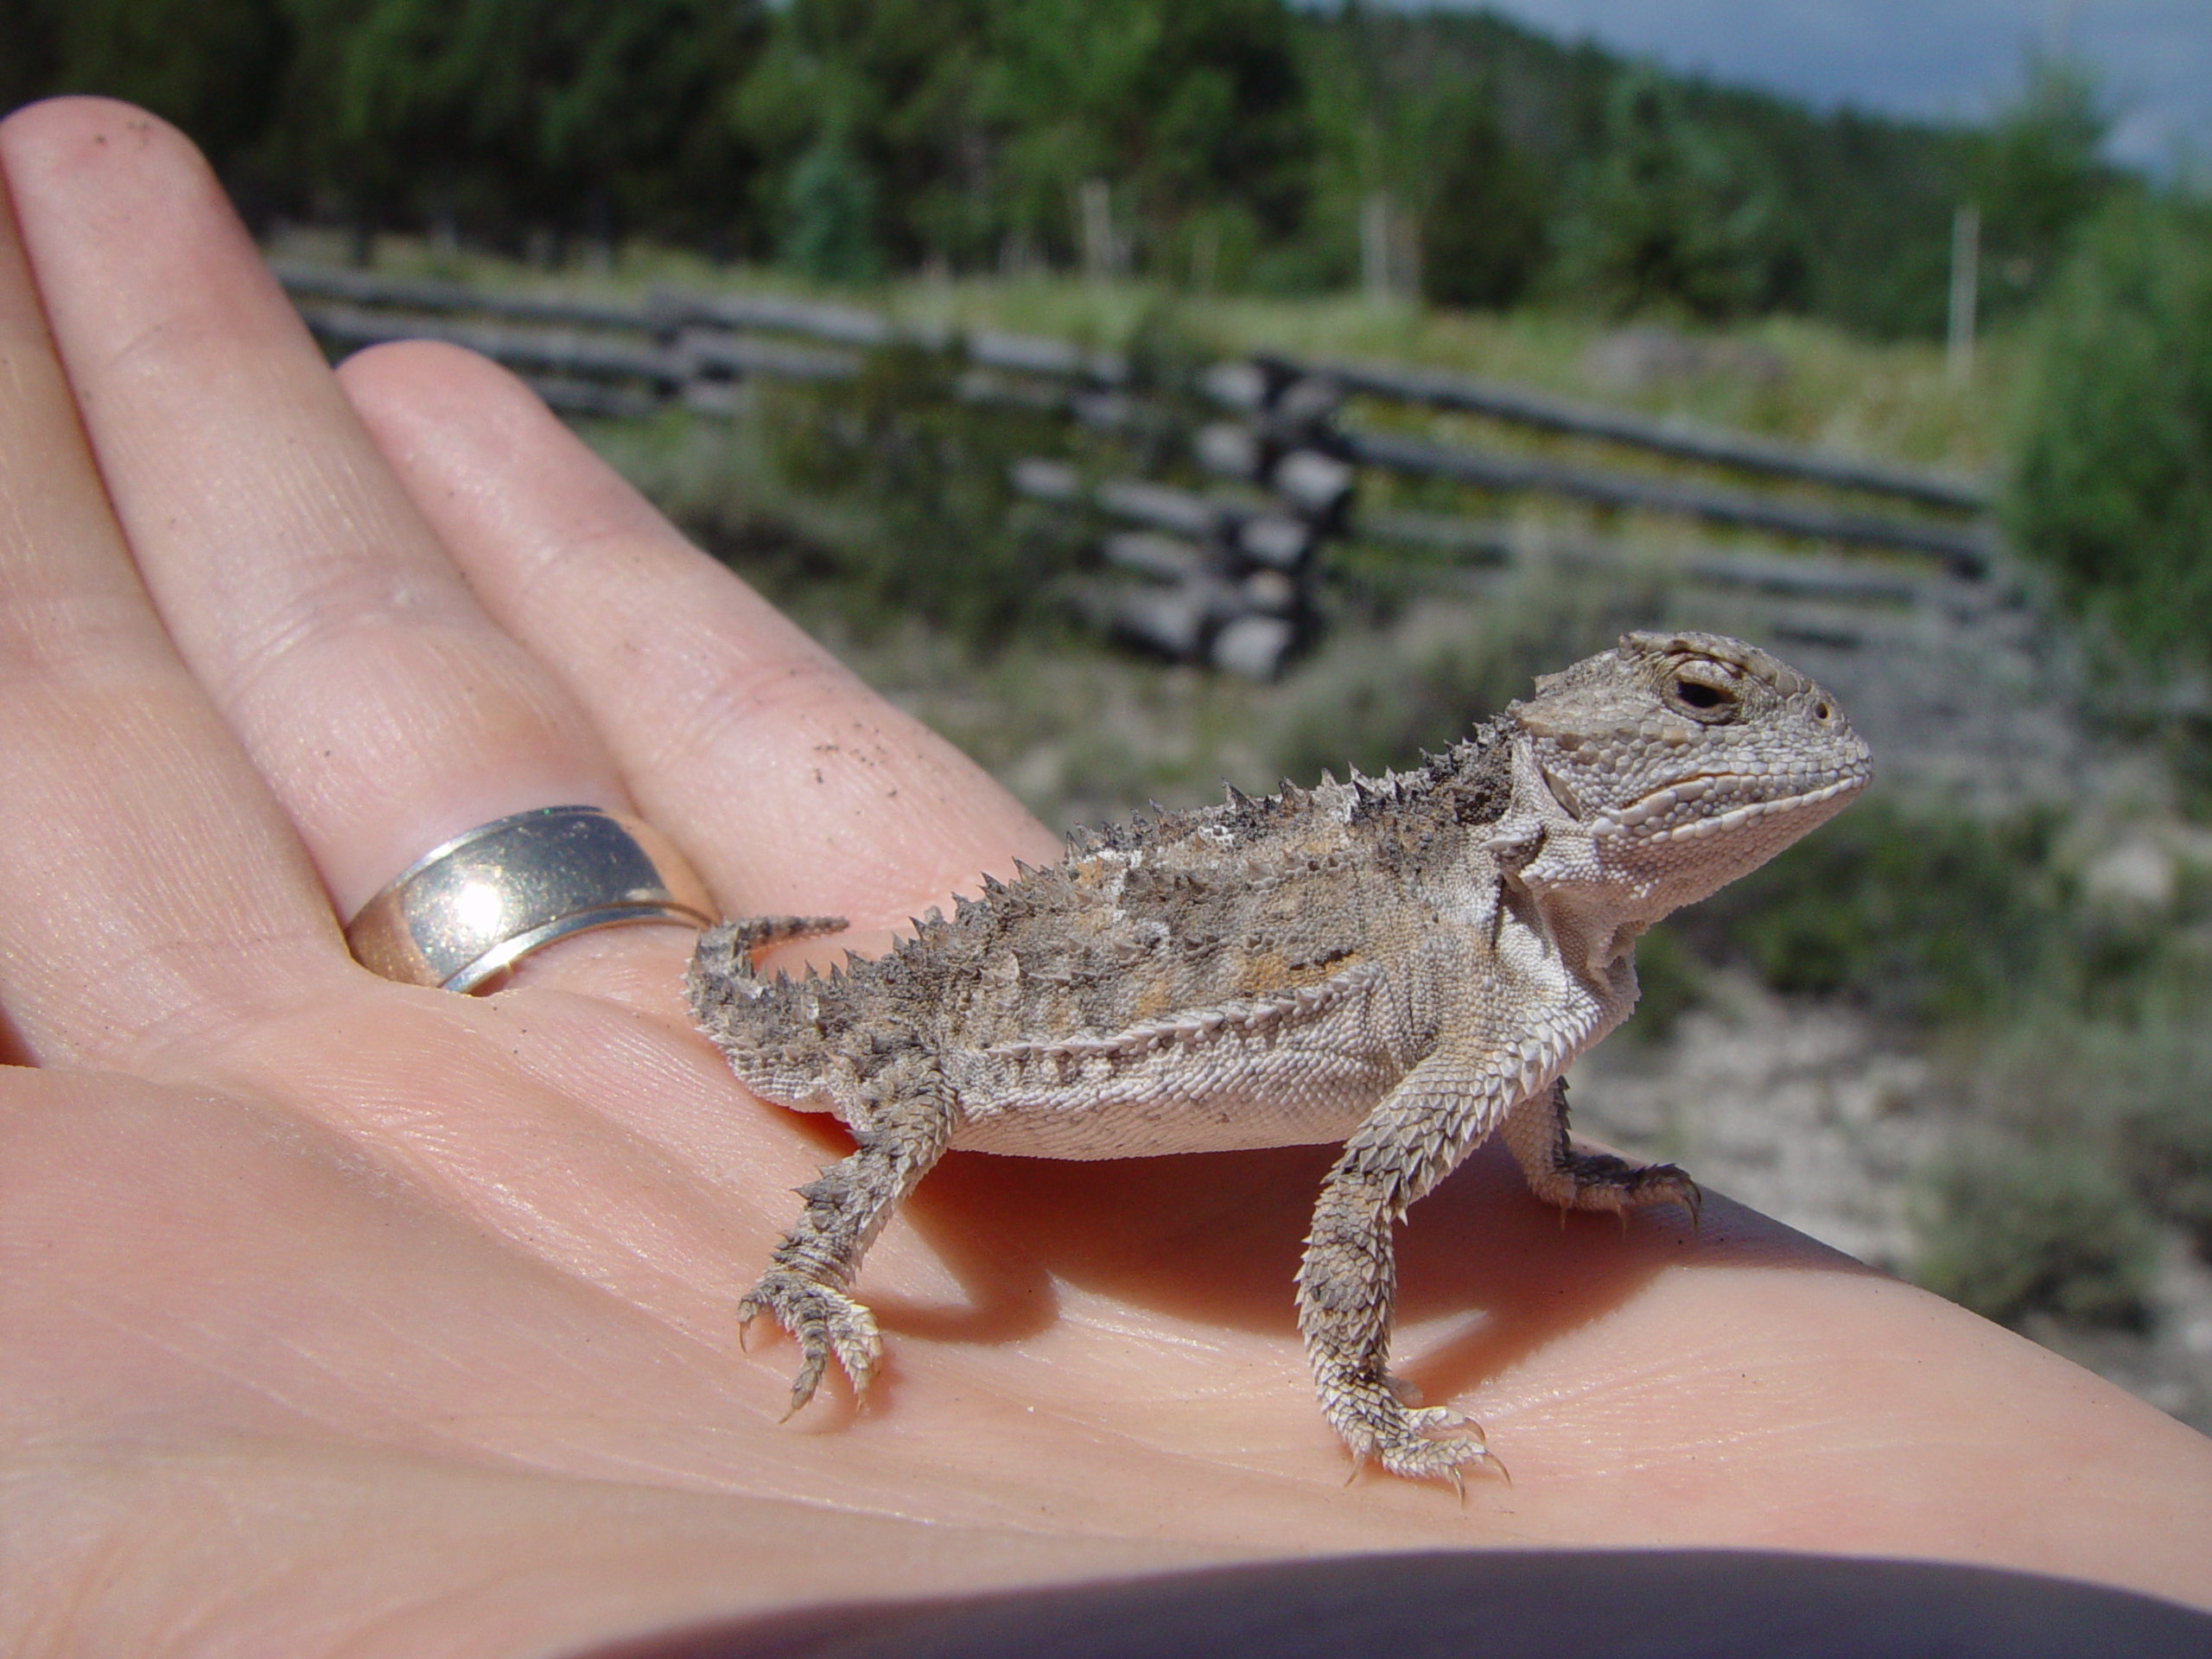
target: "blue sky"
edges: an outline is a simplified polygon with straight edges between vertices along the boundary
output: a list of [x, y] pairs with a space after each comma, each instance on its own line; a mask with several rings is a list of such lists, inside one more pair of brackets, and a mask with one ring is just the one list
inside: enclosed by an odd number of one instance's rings
[[1491, 0], [1494, 10], [1545, 32], [1572, 40], [1587, 36], [1617, 50], [1650, 56], [1672, 67], [1789, 92], [1825, 108], [1840, 103], [1903, 116], [1979, 119], [2018, 89], [2024, 54], [2056, 43], [2088, 60], [2101, 75], [2108, 105], [2117, 118], [2109, 148], [2113, 158], [2163, 170], [2186, 150], [2199, 177], [2212, 168], [2212, 0]]

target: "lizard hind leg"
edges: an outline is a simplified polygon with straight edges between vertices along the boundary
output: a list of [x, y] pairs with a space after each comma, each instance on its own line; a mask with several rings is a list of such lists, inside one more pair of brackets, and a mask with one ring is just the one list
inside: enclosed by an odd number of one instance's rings
[[741, 1332], [766, 1313], [791, 1336], [802, 1352], [786, 1416], [804, 1407], [813, 1395], [833, 1356], [849, 1378], [856, 1400], [864, 1395], [880, 1363], [883, 1350], [873, 1314], [849, 1292], [863, 1256], [892, 1214], [946, 1148], [957, 1109], [932, 1060], [917, 1051], [883, 1074], [883, 1102], [853, 1127], [858, 1147], [798, 1191], [805, 1207], [772, 1254], [771, 1265], [738, 1306]]
[[1674, 1164], [1639, 1165], [1613, 1155], [1575, 1148], [1569, 1133], [1566, 1081], [1561, 1077], [1548, 1092], [1529, 1096], [1508, 1116], [1502, 1134], [1534, 1196], [1566, 1211], [1573, 1209], [1614, 1213], [1624, 1222], [1630, 1210], [1673, 1202], [1685, 1208], [1694, 1228], [1703, 1197], [1696, 1181]]

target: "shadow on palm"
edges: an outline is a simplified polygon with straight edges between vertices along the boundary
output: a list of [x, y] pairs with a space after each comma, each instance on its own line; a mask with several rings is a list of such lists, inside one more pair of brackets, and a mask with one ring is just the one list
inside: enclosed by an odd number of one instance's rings
[[[1315, 1193], [1338, 1149], [1319, 1146], [1084, 1163], [973, 1154], [949, 1154], [925, 1181], [903, 1213], [965, 1293], [957, 1306], [871, 1289], [864, 1272], [861, 1289], [889, 1337], [983, 1344], [1013, 1344], [1047, 1328], [1060, 1313], [1055, 1287], [1062, 1284], [1173, 1319], [1296, 1343], [1292, 1287]], [[1398, 1230], [1400, 1353], [1407, 1379], [1438, 1400], [1459, 1393], [1630, 1301], [1664, 1268], [1688, 1264], [1833, 1270], [1858, 1264], [1723, 1197], [1710, 1200], [1699, 1231], [1672, 1210], [1634, 1215], [1625, 1228], [1609, 1216], [1560, 1213], [1532, 1198], [1503, 1147], [1484, 1147], [1421, 1204]], [[824, 1134], [825, 1159], [838, 1144]], [[1444, 1333], [1411, 1327], [1456, 1325]]]

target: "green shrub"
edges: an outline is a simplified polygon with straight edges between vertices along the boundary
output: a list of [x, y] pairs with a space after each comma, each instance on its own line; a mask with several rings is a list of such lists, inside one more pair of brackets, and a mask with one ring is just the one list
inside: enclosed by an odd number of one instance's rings
[[1462, 97], [1440, 111], [1424, 174], [1428, 185], [1422, 213], [1421, 287], [1425, 298], [1441, 306], [1503, 308], [1513, 304], [1525, 295], [1548, 252], [1544, 181], [1529, 159], [1510, 142], [1490, 101]]
[[2185, 995], [2137, 1020], [2040, 1020], [2024, 1026], [1993, 1055], [1990, 1109], [2025, 1134], [2048, 1139], [2067, 1135], [2095, 1143], [2152, 1213], [2184, 1229], [2208, 1255], [2212, 1255], [2212, 1031], [2202, 998]]
[[1985, 327], [2024, 309], [2047, 290], [2082, 225], [2094, 217], [2122, 178], [2101, 155], [2112, 124], [2095, 73], [2079, 60], [2032, 54], [2021, 92], [1986, 129], [1972, 136], [1963, 199], [1977, 203], [1981, 213], [1979, 315]]
[[1577, 205], [1561, 229], [1560, 277], [1567, 290], [1623, 313], [1679, 311], [1712, 321], [1781, 308], [1801, 298], [1807, 264], [1786, 190], [1768, 157], [1734, 130], [1696, 118], [1677, 85], [1649, 67], [1638, 67], [1617, 79], [1607, 105], [1605, 147], [1585, 169]]
[[779, 252], [785, 265], [812, 280], [824, 284], [870, 283], [881, 276], [884, 259], [874, 234], [878, 192], [874, 176], [838, 132], [826, 132], [793, 166], [786, 189], [785, 218]]
[[2069, 599], [2136, 646], [2202, 663], [2212, 658], [2212, 209], [2174, 200], [2121, 200], [2097, 220], [2051, 293], [2035, 335], [2031, 389], [2018, 423], [2007, 519], [2021, 549], [2052, 569]]
[[1884, 1013], [1942, 1020], [1986, 1016], [2032, 997], [2057, 976], [2072, 982], [2069, 893], [2052, 866], [2053, 820], [2040, 814], [1999, 823], [1904, 809], [1877, 795], [1685, 915], [1678, 925], [1707, 956], [1745, 962], [1782, 992], [1848, 995]]
[[1627, 1035], [1646, 1042], [1662, 1043], [1670, 1038], [1681, 1017], [1703, 1001], [1703, 967], [1673, 928], [1663, 925], [1645, 933], [1637, 944], [1636, 962], [1640, 993], [1635, 1013], [1625, 1030]]
[[2079, 1148], [2016, 1146], [1960, 1154], [1935, 1168], [1916, 1196], [1915, 1220], [1920, 1247], [1915, 1276], [1923, 1287], [1996, 1320], [2014, 1324], [2031, 1313], [2046, 1313], [2082, 1323], [2139, 1325], [2146, 1319], [2157, 1235], [2123, 1179], [2098, 1158]]
[[767, 454], [782, 485], [793, 497], [842, 509], [839, 522], [826, 527], [842, 582], [852, 594], [849, 620], [918, 615], [979, 643], [1001, 637], [1019, 621], [1033, 621], [1055, 601], [1052, 584], [1073, 562], [1076, 550], [1060, 515], [1031, 511], [1014, 498], [1008, 480], [1013, 461], [1024, 454], [1052, 454], [1066, 446], [1065, 423], [1019, 407], [966, 402], [957, 395], [950, 358], [912, 347], [872, 352], [858, 379], [810, 388], [780, 387], [768, 391], [762, 416]]
[[[2027, 1012], [1952, 1052], [1950, 1070], [1962, 1120], [2044, 1159], [2069, 1159], [2094, 1166], [2093, 1178], [2070, 1166], [2052, 1179], [2062, 1192], [2097, 1193], [2098, 1214], [2123, 1203], [2135, 1219], [2096, 1224], [2130, 1236], [2177, 1226], [2212, 1256], [2212, 1027], [2202, 982], [2169, 972], [2152, 1004], [2126, 1018], [2082, 1017], [2045, 1006]], [[1925, 1235], [1943, 1272], [1961, 1281], [1982, 1271], [1956, 1265], [1973, 1257], [1976, 1237], [2010, 1246], [2001, 1226], [1980, 1214], [1984, 1200], [1964, 1192], [1979, 1163], [1948, 1168], [1923, 1195]], [[2005, 1191], [2005, 1170], [2001, 1162], [1990, 1192]]]
[[2212, 1259], [2212, 1096], [2206, 1093], [2208, 1079], [2202, 1069], [2194, 1075], [2190, 1093], [2146, 1103], [2135, 1124], [2139, 1136], [2130, 1147], [2131, 1173], [2155, 1211], [2186, 1229], [2199, 1254]]

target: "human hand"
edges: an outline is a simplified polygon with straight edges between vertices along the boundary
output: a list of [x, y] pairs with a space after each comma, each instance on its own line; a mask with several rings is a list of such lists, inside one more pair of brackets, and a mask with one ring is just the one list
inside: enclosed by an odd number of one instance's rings
[[1516, 1482], [1472, 1481], [1468, 1498], [1348, 1467], [1313, 1401], [1291, 1312], [1290, 1280], [1327, 1147], [1090, 1165], [950, 1156], [870, 1253], [863, 1285], [891, 1353], [865, 1409], [835, 1391], [783, 1424], [792, 1350], [775, 1338], [741, 1352], [733, 1311], [837, 1132], [743, 1096], [682, 1006], [686, 931], [644, 926], [580, 937], [529, 960], [507, 990], [477, 999], [387, 983], [349, 960], [338, 923], [429, 846], [505, 812], [571, 801], [638, 812], [683, 846], [729, 913], [844, 913], [874, 942], [920, 908], [1057, 844], [971, 764], [878, 699], [671, 529], [500, 370], [449, 347], [384, 346], [330, 374], [188, 144], [156, 120], [111, 103], [67, 99], [0, 124], [13, 220], [0, 233], [0, 1031], [18, 1065], [0, 1072], [0, 1406], [9, 1524], [0, 1535], [0, 1643], [28, 1651], [510, 1653], [754, 1610], [1326, 1552], [1497, 1545], [1735, 1545], [1971, 1560], [2107, 1581], [2211, 1605], [2212, 1445], [2062, 1360], [1717, 1198], [1694, 1236], [1669, 1217], [1560, 1218], [1527, 1197], [1508, 1163], [1479, 1157], [1417, 1209], [1400, 1261], [1402, 1370], [1483, 1421]]

